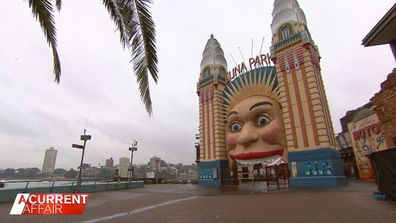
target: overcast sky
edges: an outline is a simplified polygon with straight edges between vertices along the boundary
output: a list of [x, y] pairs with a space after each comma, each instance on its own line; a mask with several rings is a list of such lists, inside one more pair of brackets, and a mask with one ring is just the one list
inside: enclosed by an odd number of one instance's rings
[[[104, 164], [105, 159], [112, 157], [117, 165], [120, 157], [130, 157], [128, 147], [135, 138], [138, 142], [138, 150], [134, 155], [134, 163], [140, 164], [147, 163], [150, 157], [156, 155], [168, 162], [190, 164], [195, 160], [194, 136], [198, 131], [198, 101], [196, 89], [202, 52], [211, 32], [218, 39], [225, 53], [229, 68], [235, 65], [230, 56], [231, 53], [238, 63], [242, 61], [238, 48], [239, 46], [245, 59], [250, 57], [252, 38], [254, 55], [259, 53], [261, 39], [265, 38], [262, 52], [268, 52], [271, 41], [271, 15], [274, 0], [156, 0], [151, 8], [157, 28], [157, 45], [159, 61], [159, 81], [157, 85], [150, 84], [154, 115], [149, 117], [140, 98], [128, 51], [123, 51], [119, 41], [119, 35], [100, 0], [64, 0], [62, 11], [56, 15], [58, 47], [62, 65], [61, 83], [57, 85], [53, 80], [51, 53], [40, 27], [33, 17], [26, 0], [5, 0], [0, 9], [0, 168], [14, 167], [42, 167], [45, 151], [53, 145], [58, 151], [56, 168], [76, 168], [80, 161], [81, 150], [71, 148], [71, 143], [80, 143], [79, 137], [85, 127], [93, 139], [87, 143], [85, 162], [93, 165]], [[389, 45], [363, 48], [361, 41], [371, 29], [394, 4], [394, 0], [334, 0], [330, 1], [300, 0], [300, 4], [306, 15], [309, 29], [321, 55], [322, 74], [336, 134], [340, 131], [339, 119], [349, 110], [354, 109], [368, 102], [395, 66]]]

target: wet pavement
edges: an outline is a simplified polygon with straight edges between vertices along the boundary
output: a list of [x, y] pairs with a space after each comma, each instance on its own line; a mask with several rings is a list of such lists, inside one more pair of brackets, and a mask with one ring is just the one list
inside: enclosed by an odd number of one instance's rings
[[54, 216], [10, 216], [9, 212], [13, 203], [0, 204], [0, 222], [83, 222], [87, 223], [100, 222], [207, 222], [292, 222], [354, 222], [364, 223], [382, 222], [387, 223], [396, 222], [396, 202], [375, 200], [372, 193], [377, 190], [373, 181], [350, 181], [348, 186], [325, 189], [284, 190], [267, 192], [261, 185], [244, 185], [244, 187], [228, 187], [221, 190], [210, 188], [205, 188], [189, 184], [147, 185], [143, 188], [126, 190], [92, 193], [85, 211], [84, 215]]

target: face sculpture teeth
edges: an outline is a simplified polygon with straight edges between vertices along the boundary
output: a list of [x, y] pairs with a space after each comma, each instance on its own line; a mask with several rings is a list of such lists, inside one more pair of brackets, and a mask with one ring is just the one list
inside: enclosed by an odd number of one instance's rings
[[272, 165], [279, 164], [281, 160], [281, 156], [279, 155], [274, 155], [274, 156], [259, 158], [255, 159], [243, 160], [236, 159], [237, 163], [241, 165], [249, 165], [260, 164], [260, 163], [264, 166], [268, 166]]

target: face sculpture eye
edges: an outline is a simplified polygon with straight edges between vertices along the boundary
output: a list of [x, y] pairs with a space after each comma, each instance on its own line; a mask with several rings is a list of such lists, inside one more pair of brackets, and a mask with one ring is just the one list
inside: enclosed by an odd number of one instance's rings
[[237, 122], [233, 122], [230, 127], [230, 132], [238, 132], [242, 129], [242, 125], [241, 124]]
[[257, 120], [257, 123], [256, 123], [259, 127], [267, 125], [271, 120], [267, 115], [260, 115]]

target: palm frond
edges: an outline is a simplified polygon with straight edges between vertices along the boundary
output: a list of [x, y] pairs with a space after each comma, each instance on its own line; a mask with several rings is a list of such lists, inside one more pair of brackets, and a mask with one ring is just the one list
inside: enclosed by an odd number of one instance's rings
[[127, 24], [131, 17], [131, 10], [129, 6], [128, 8], [128, 1], [124, 0], [103, 0], [103, 4], [106, 8], [108, 12], [110, 15], [110, 17], [116, 25], [120, 33], [120, 41], [124, 49], [125, 49], [126, 46], [129, 47], [129, 44], [130, 36]]
[[62, 4], [62, 0], [56, 0], [56, 7], [58, 11], [59, 12], [60, 12]]
[[46, 38], [48, 43], [52, 49], [53, 55], [53, 69], [55, 76], [55, 81], [59, 84], [61, 73], [61, 65], [57, 49], [56, 31], [54, 18], [53, 13], [53, 6], [50, 0], [29, 0], [29, 6], [31, 9], [34, 16], [39, 22]]
[[[135, 0], [137, 19], [136, 23], [132, 22], [131, 25], [133, 26], [137, 26], [137, 30], [134, 41], [137, 45], [136, 46], [144, 49], [144, 54], [145, 65], [148, 69], [151, 75], [156, 83], [158, 79], [158, 70], [157, 65], [158, 61], [156, 53], [156, 48], [155, 41], [156, 43], [155, 32], [155, 26], [147, 3], [152, 3], [152, 0]], [[138, 59], [139, 55], [133, 55]]]
[[155, 41], [156, 43], [155, 34], [155, 26], [150, 13], [148, 3], [153, 3], [149, 0], [131, 0], [132, 14], [132, 22], [129, 23], [132, 43], [132, 60], [134, 67], [135, 74], [139, 85], [140, 94], [141, 98], [146, 105], [146, 109], [151, 116], [152, 112], [152, 108], [149, 88], [148, 73], [150, 73], [155, 83], [157, 83], [158, 77], [157, 59]]
[[136, 76], [139, 87], [140, 95], [143, 102], [150, 116], [152, 113], [152, 106], [149, 88], [149, 72], [155, 83], [156, 83], [158, 79], [157, 57], [155, 43], [155, 26], [149, 11], [149, 3], [153, 3], [149, 0], [103, 0], [103, 3], [110, 15], [120, 33], [120, 41], [123, 47], [127, 47], [131, 51], [132, 57], [133, 69]]
[[146, 110], [151, 117], [152, 113], [152, 103], [150, 95], [150, 90], [149, 86], [148, 73], [147, 69], [143, 69], [141, 70], [135, 70], [135, 71], [137, 78], [137, 82], [138, 82], [141, 99], [145, 105]]

